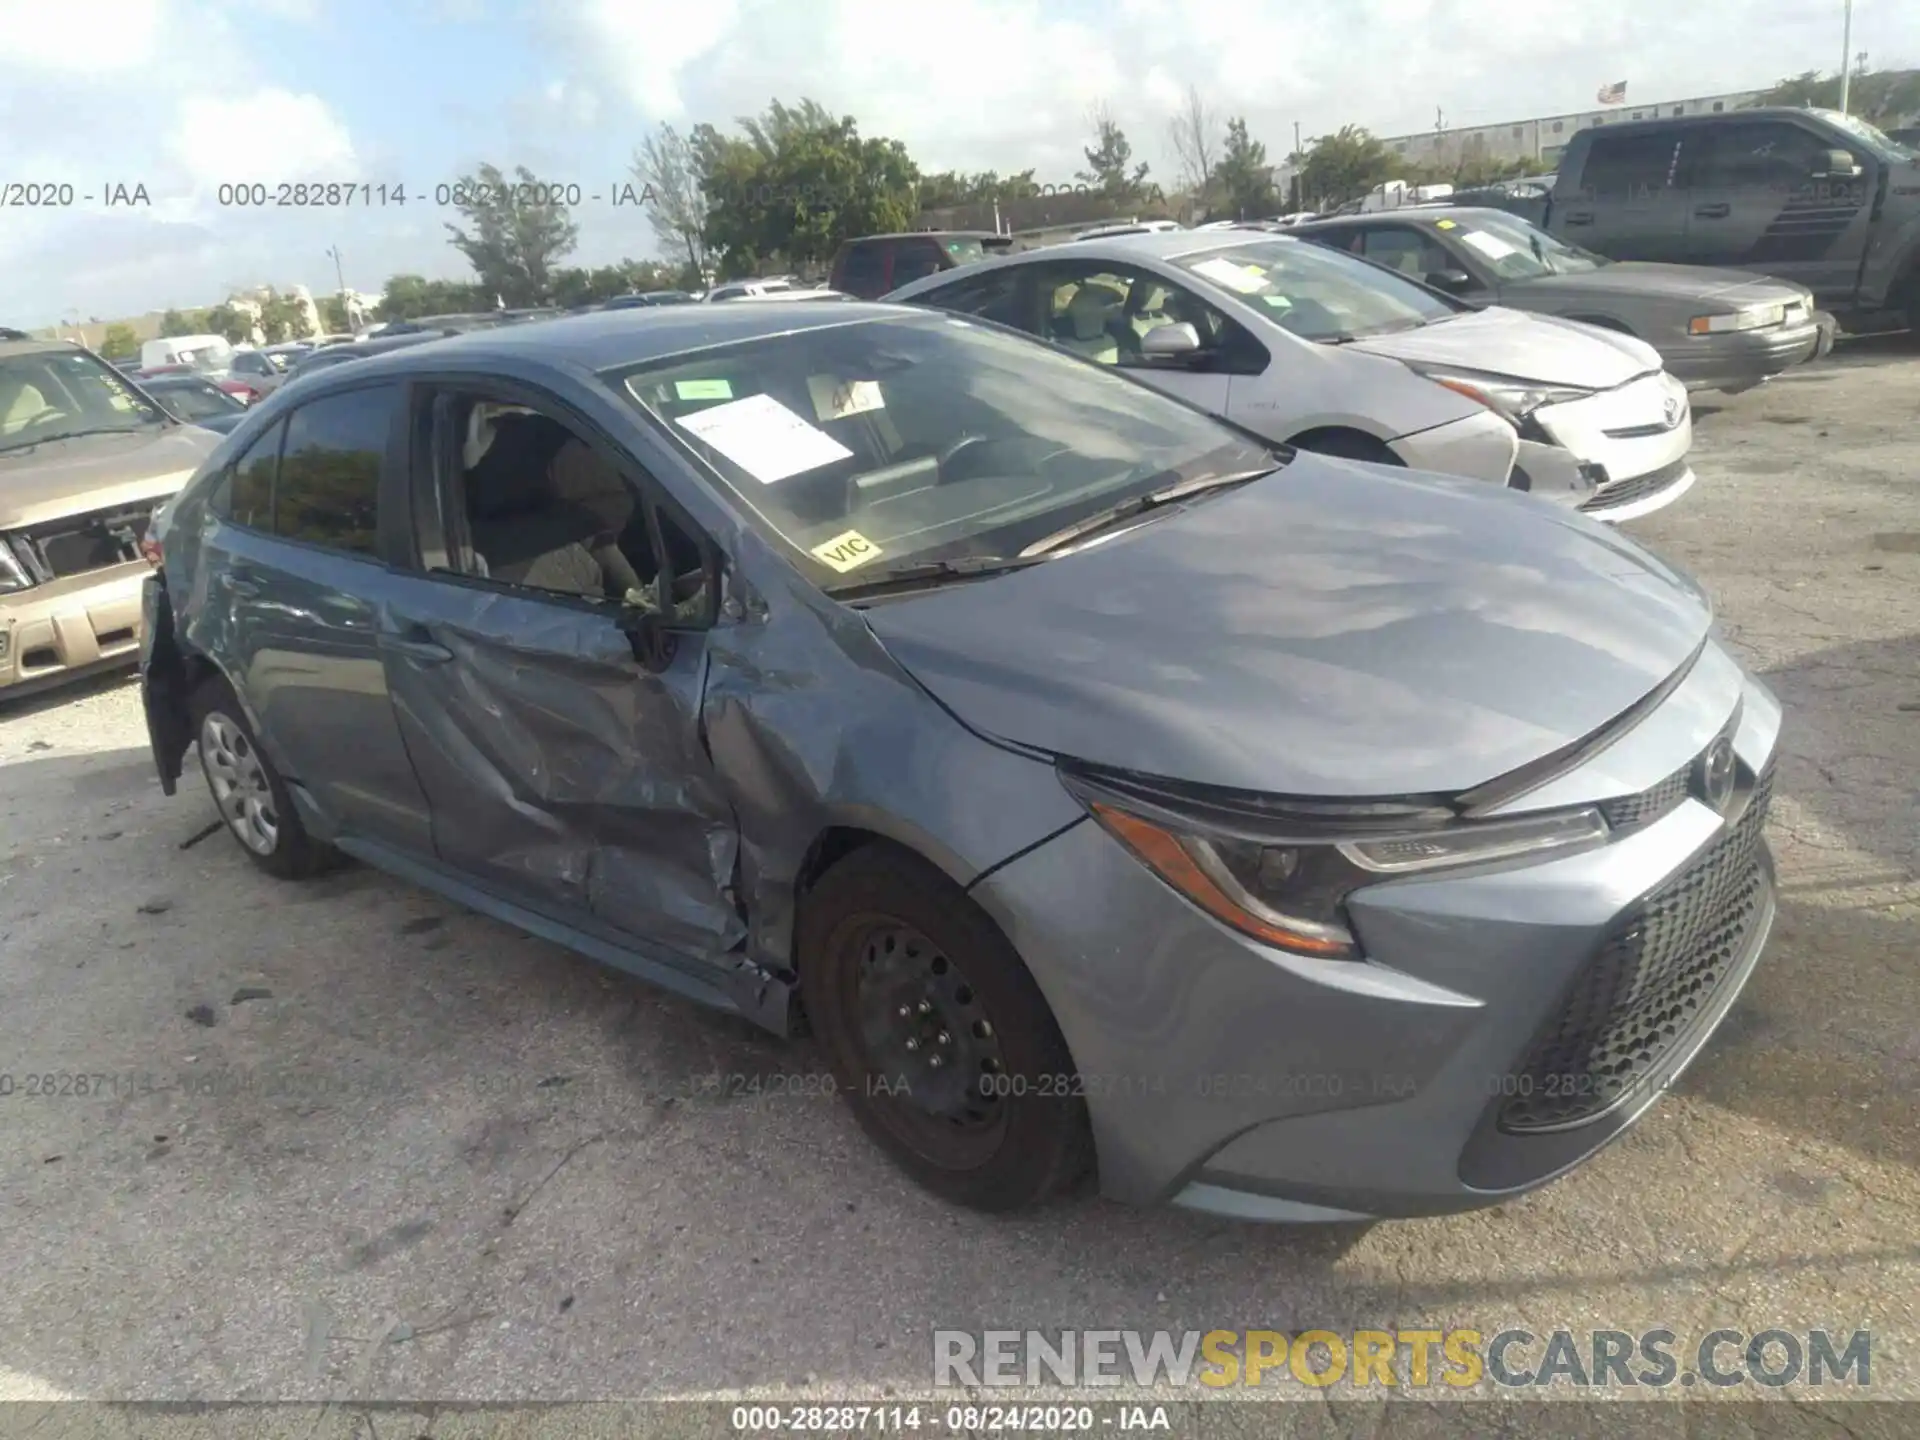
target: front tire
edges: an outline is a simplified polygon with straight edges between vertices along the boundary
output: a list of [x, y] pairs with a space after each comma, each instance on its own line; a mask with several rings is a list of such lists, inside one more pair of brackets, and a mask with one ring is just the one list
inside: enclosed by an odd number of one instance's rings
[[949, 1201], [990, 1213], [1027, 1209], [1067, 1190], [1092, 1167], [1088, 1116], [1070, 1054], [1037, 984], [993, 921], [941, 872], [907, 852], [877, 846], [855, 852], [827, 871], [806, 897], [798, 928], [801, 983], [807, 1013], [841, 1091], [867, 1134], [918, 1183]]
[[259, 743], [230, 685], [218, 677], [205, 681], [194, 693], [192, 709], [196, 745], [209, 791], [230, 835], [257, 866], [278, 878], [297, 881], [321, 873], [337, 862], [337, 852], [307, 834], [284, 784]]

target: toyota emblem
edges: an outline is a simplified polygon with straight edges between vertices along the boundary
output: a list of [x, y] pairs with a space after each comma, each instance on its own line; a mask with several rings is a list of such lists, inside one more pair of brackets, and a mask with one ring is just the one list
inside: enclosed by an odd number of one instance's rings
[[1678, 425], [1681, 414], [1681, 403], [1678, 398], [1670, 395], [1666, 398], [1664, 407], [1666, 423], [1669, 429]]
[[1735, 755], [1729, 737], [1723, 736], [1714, 742], [1700, 758], [1698, 770], [1698, 786], [1700, 798], [1717, 812], [1724, 813], [1733, 795], [1736, 773]]

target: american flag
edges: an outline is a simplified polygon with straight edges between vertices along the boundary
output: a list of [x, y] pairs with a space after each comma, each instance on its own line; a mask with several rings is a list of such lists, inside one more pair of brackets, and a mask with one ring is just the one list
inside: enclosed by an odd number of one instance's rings
[[1622, 81], [1601, 87], [1597, 93], [1597, 101], [1604, 105], [1620, 104], [1625, 102], [1627, 89], [1627, 82]]

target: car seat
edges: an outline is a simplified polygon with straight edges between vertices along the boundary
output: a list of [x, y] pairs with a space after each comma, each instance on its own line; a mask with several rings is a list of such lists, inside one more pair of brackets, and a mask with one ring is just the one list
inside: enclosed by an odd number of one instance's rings
[[1082, 284], [1069, 300], [1064, 315], [1066, 326], [1055, 342], [1076, 353], [1106, 364], [1116, 363], [1119, 357], [1118, 342], [1106, 327], [1114, 308], [1108, 291], [1102, 287]]
[[498, 417], [493, 441], [465, 481], [472, 545], [487, 575], [514, 584], [585, 596], [605, 596], [610, 592], [608, 578], [591, 551], [600, 529], [591, 513], [557, 495], [549, 470], [557, 435], [565, 434], [544, 417], [509, 415]]

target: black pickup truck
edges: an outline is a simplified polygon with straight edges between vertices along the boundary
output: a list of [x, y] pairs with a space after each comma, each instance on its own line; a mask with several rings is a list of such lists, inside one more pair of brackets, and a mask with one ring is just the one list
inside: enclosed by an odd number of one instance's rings
[[1850, 330], [1906, 324], [1920, 337], [1920, 154], [1854, 117], [1815, 109], [1758, 108], [1600, 126], [1577, 132], [1561, 157], [1550, 199], [1530, 198], [1526, 216], [1557, 237], [1612, 258], [1742, 268], [1801, 283]]

